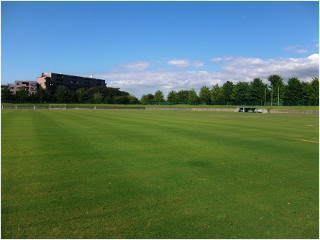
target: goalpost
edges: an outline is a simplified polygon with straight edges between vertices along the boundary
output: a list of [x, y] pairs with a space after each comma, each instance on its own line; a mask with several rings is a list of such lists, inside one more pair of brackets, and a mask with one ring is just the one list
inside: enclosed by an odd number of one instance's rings
[[66, 104], [50, 104], [49, 107], [49, 109], [66, 109]]

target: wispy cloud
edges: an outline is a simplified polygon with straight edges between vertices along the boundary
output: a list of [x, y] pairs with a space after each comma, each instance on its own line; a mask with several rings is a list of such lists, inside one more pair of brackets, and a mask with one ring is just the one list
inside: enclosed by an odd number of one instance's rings
[[108, 86], [121, 88], [121, 90], [127, 91], [139, 98], [144, 94], [153, 93], [157, 90], [161, 90], [166, 94], [171, 90], [191, 89], [193, 88], [198, 92], [203, 85], [210, 87], [215, 84], [221, 85], [229, 80], [235, 83], [241, 81], [251, 81], [257, 77], [261, 78], [266, 83], [269, 75], [274, 74], [279, 74], [286, 80], [291, 77], [297, 77], [303, 81], [310, 81], [314, 76], [318, 76], [319, 72], [319, 54], [314, 54], [304, 58], [289, 58], [267, 59], [254, 58], [234, 57], [228, 61], [223, 62], [221, 71], [185, 71], [181, 70], [177, 71], [170, 71], [166, 70], [160, 71], [141, 71], [111, 72], [100, 75], [95, 75], [95, 77], [99, 77], [107, 80]]
[[119, 65], [120, 67], [130, 71], [143, 71], [147, 69], [148, 67], [149, 69], [150, 64], [149, 62], [139, 61], [135, 61], [137, 62], [133, 62], [125, 64], [121, 64]]
[[193, 61], [186, 59], [175, 59], [167, 61], [167, 64], [172, 65], [173, 65], [180, 68], [191, 67], [200, 67], [204, 66], [204, 63], [200, 62], [202, 61], [197, 60]]
[[307, 53], [309, 51], [305, 49], [300, 49], [296, 51], [298, 52], [296, 53]]
[[294, 45], [296, 46], [288, 46], [283, 48], [284, 51], [292, 51], [298, 53], [307, 53], [308, 51], [309, 50], [299, 48], [299, 45]]
[[235, 58], [229, 55], [227, 56], [215, 58], [213, 58], [212, 57], [211, 62], [218, 62], [225, 61], [229, 61], [234, 59]]

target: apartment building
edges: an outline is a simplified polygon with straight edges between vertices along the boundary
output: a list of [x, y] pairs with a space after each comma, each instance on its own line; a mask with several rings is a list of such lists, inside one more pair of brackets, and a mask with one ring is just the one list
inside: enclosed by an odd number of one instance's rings
[[104, 80], [94, 78], [69, 75], [54, 73], [42, 73], [40, 77], [37, 78], [37, 82], [41, 87], [50, 91], [55, 92], [59, 86], [65, 86], [71, 91], [75, 91], [78, 89], [83, 88], [87, 90], [88, 89], [92, 87], [96, 87], [100, 86], [105, 87], [106, 85]]
[[29, 92], [29, 95], [35, 94], [37, 91], [38, 85], [37, 81], [15, 81], [15, 83], [13, 84], [9, 84], [7, 85], [12, 94], [16, 94], [16, 92], [23, 88]]

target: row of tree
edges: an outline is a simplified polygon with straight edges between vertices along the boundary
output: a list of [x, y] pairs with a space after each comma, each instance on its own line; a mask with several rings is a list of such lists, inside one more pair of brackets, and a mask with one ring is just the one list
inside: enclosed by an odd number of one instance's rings
[[319, 101], [319, 77], [314, 77], [311, 82], [303, 82], [296, 78], [290, 78], [286, 84], [280, 75], [270, 75], [268, 78], [269, 84], [264, 84], [260, 78], [256, 78], [249, 82], [239, 82], [235, 84], [230, 81], [225, 82], [222, 86], [215, 85], [210, 89], [206, 86], [202, 87], [198, 95], [194, 89], [188, 90], [170, 91], [165, 99], [163, 92], [159, 90], [152, 94], [143, 95], [140, 101], [135, 97], [127, 92], [121, 91], [117, 88], [105, 87], [94, 87], [87, 90], [83, 89], [79, 89], [74, 92], [70, 91], [64, 86], [60, 86], [55, 92], [51, 92], [45, 89], [39, 88], [36, 94], [30, 96], [27, 90], [22, 88], [13, 95], [8, 88], [1, 89], [1, 98], [2, 102], [19, 103], [29, 102], [36, 103], [97, 103], [120, 104], [151, 104], [168, 102], [169, 103], [189, 103], [193, 104], [202, 103], [213, 103], [240, 102], [258, 101], [263, 102], [278, 101], [291, 101], [304, 100]]
[[11, 94], [10, 90], [7, 88], [3, 88], [1, 91], [1, 98], [2, 102], [9, 103], [97, 103], [120, 104], [135, 104], [140, 102], [137, 98], [124, 91], [120, 91], [120, 90], [116, 88], [106, 87], [93, 87], [87, 90], [81, 88], [74, 92], [68, 90], [67, 86], [59, 86], [55, 93], [42, 88], [39, 88], [36, 94], [30, 95], [28, 91], [21, 87], [15, 94]]
[[165, 100], [163, 92], [159, 90], [152, 94], [143, 95], [141, 99], [141, 104], [148, 104], [165, 102], [180, 103], [205, 103], [230, 102], [236, 102], [259, 101], [265, 102], [276, 101], [293, 101], [304, 100], [319, 101], [319, 78], [317, 77], [313, 78], [311, 82], [301, 82], [297, 77], [290, 78], [286, 84], [281, 76], [277, 75], [271, 75], [268, 77], [269, 85], [264, 83], [259, 77], [250, 82], [239, 82], [235, 84], [230, 81], [225, 82], [221, 87], [216, 84], [210, 89], [206, 86], [202, 87], [198, 96], [194, 89], [190, 90], [170, 91], [167, 96], [167, 99]]

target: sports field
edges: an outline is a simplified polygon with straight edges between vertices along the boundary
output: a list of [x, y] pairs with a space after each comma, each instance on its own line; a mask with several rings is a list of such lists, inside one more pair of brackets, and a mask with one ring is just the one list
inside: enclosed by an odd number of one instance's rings
[[319, 116], [301, 115], [233, 113], [156, 110], [152, 111], [140, 110], [2, 110], [1, 135], [1, 238], [8, 238], [291, 238], [319, 238]]

